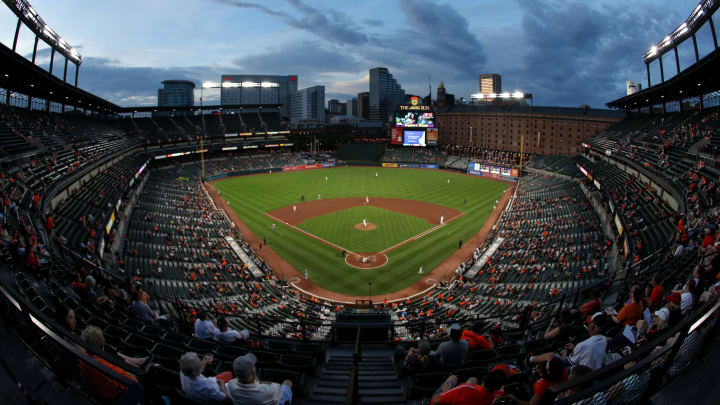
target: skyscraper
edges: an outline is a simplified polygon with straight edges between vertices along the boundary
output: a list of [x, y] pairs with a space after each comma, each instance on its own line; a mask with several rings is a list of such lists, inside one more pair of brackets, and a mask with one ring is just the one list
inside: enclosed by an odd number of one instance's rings
[[501, 80], [501, 75], [493, 73], [491, 74], [479, 74], [479, 87], [480, 93], [487, 94], [493, 93], [498, 94], [502, 93]]
[[362, 92], [358, 94], [358, 109], [357, 116], [360, 118], [368, 119], [369, 109], [369, 92]]
[[292, 92], [290, 96], [290, 116], [291, 124], [295, 125], [303, 121], [312, 121], [318, 123], [324, 123], [325, 119], [325, 90], [324, 86], [312, 86], [298, 91]]
[[[158, 90], [157, 102], [159, 107], [192, 107], [194, 104], [194, 94], [193, 90], [195, 86], [194, 82], [187, 80], [166, 80], [162, 82], [164, 87], [159, 89]], [[186, 115], [189, 113], [184, 111], [173, 113], [175, 115]], [[169, 115], [169, 112], [159, 112], [155, 115], [164, 116]]]
[[328, 109], [331, 114], [340, 114], [340, 103], [338, 99], [330, 99], [328, 102]]
[[369, 74], [370, 78], [369, 85], [369, 110], [368, 119], [372, 121], [386, 121], [392, 112], [398, 108], [402, 103], [405, 96], [405, 92], [393, 77], [387, 68], [381, 67], [370, 69]]
[[347, 115], [349, 115], [357, 117], [358, 115], [358, 98], [352, 98], [347, 100]]

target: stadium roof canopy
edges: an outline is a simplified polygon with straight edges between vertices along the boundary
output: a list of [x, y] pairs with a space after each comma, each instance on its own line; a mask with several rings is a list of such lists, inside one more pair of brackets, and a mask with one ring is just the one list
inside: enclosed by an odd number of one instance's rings
[[621, 98], [607, 103], [607, 107], [629, 110], [695, 97], [699, 97], [720, 90], [720, 47], [695, 64], [691, 66], [672, 78], [636, 93]]
[[38, 98], [67, 105], [75, 106], [103, 113], [117, 113], [121, 108], [117, 105], [72, 85], [51, 74], [13, 51], [5, 45], [0, 43], [0, 87], [10, 91], [20, 93], [34, 98]]

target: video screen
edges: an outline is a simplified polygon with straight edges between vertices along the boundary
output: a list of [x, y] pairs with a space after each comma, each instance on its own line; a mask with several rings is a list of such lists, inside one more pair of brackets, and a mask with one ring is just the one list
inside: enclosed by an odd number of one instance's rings
[[430, 128], [434, 128], [434, 116], [432, 112], [424, 112], [412, 111], [410, 112], [396, 112], [395, 119], [395, 125], [398, 127], [413, 127]]
[[423, 147], [426, 146], [425, 135], [425, 131], [413, 131], [405, 130], [404, 133], [404, 139], [403, 146], [419, 146]]

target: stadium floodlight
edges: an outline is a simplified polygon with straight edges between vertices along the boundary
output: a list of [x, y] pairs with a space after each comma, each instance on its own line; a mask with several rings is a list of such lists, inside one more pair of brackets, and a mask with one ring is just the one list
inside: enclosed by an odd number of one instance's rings
[[221, 84], [216, 82], [203, 82], [202, 84], [202, 88], [216, 88], [221, 87]]
[[222, 82], [222, 83], [221, 87], [226, 88], [235, 88], [240, 87], [240, 83], [234, 82]]
[[500, 94], [500, 97], [503, 98], [509, 98], [511, 97], [510, 93], [506, 92], [504, 92]]
[[261, 84], [256, 82], [246, 81], [247, 82], [242, 82], [242, 87], [260, 87]]
[[275, 87], [279, 87], [279, 85], [278, 83], [270, 82], [261, 82], [261, 87], [267, 87], [265, 88]]
[[521, 91], [517, 91], [512, 94], [513, 99], [514, 98], [519, 99], [524, 98], [524, 93], [520, 92]]
[[487, 98], [489, 98], [493, 99], [497, 97], [498, 96], [494, 93], [489, 93], [487, 96]]
[[475, 94], [471, 94], [471, 99], [481, 99], [485, 97], [483, 93], [473, 93]]

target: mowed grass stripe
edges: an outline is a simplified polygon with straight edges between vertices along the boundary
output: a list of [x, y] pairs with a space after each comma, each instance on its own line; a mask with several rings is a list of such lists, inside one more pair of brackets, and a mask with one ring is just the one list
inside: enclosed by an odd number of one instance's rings
[[[297, 227], [325, 240], [340, 246], [352, 252], [380, 252], [421, 233], [433, 226], [424, 219], [403, 214], [372, 206], [359, 206], [308, 219]], [[355, 224], [361, 223], [363, 219], [377, 226], [376, 229], [367, 231], [355, 229]]]
[[[433, 170], [411, 169], [350, 167], [342, 168], [239, 177], [222, 180], [214, 184], [245, 224], [260, 238], [266, 237], [270, 246], [290, 264], [301, 271], [307, 266], [312, 281], [322, 288], [352, 295], [368, 295], [368, 282], [373, 282], [373, 294], [389, 293], [407, 287], [421, 278], [417, 269], [422, 265], [426, 274], [457, 250], [459, 239], [465, 242], [479, 231], [492, 210], [494, 204], [506, 189], [508, 185], [474, 177]], [[464, 212], [463, 216], [428, 234], [388, 253], [389, 264], [375, 270], [359, 270], [346, 265], [338, 250], [286, 226], [278, 223], [277, 232], [272, 232], [271, 225], [274, 221], [263, 213], [299, 202], [301, 193], [308, 199], [316, 199], [319, 193], [323, 199], [330, 198], [375, 196], [424, 201], [449, 207]]]

